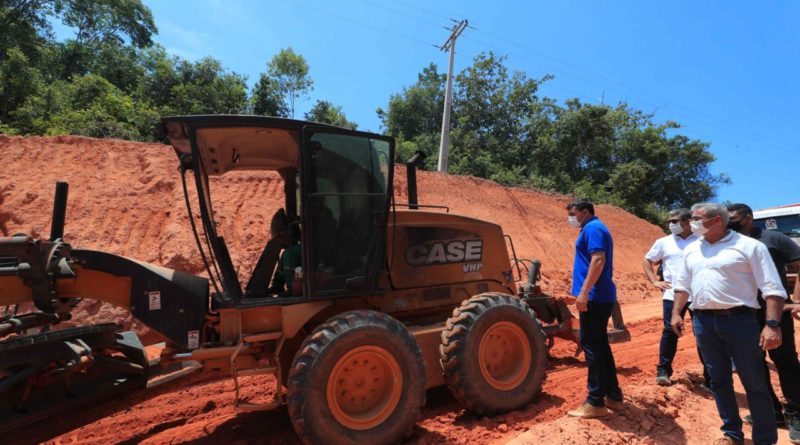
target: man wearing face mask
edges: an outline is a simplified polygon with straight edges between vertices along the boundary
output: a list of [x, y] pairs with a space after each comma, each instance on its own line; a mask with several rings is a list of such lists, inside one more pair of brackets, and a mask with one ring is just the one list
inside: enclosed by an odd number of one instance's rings
[[[657, 240], [645, 256], [643, 260], [644, 272], [654, 287], [661, 289], [663, 301], [663, 314], [664, 326], [660, 343], [656, 382], [660, 386], [671, 386], [672, 365], [677, 349], [678, 337], [671, 329], [671, 320], [674, 304], [674, 291], [671, 284], [682, 267], [684, 249], [690, 244], [696, 241], [700, 238], [691, 232], [690, 222], [691, 212], [687, 208], [671, 210], [668, 215], [668, 226], [671, 234]], [[654, 271], [658, 263], [662, 264], [663, 280], [659, 280]], [[704, 381], [702, 385], [710, 391], [708, 372], [704, 365]], [[678, 309], [682, 318], [687, 311], [689, 303]], [[700, 356], [701, 363], [704, 361]]]
[[[766, 359], [763, 362], [766, 380], [777, 416], [777, 425], [787, 424], [789, 431], [789, 438], [792, 443], [800, 443], [800, 366], [794, 340], [794, 324], [790, 311], [784, 311], [781, 317], [772, 324], [779, 326], [783, 341], [779, 347], [769, 350], [769, 356], [777, 368], [781, 388], [786, 401], [785, 412], [771, 385]], [[766, 245], [780, 276], [782, 285], [788, 294], [789, 286], [786, 274], [786, 266], [800, 267], [800, 247], [789, 237], [778, 231], [764, 230], [753, 225], [753, 210], [745, 204], [733, 204], [728, 206], [730, 220], [728, 226], [732, 230], [760, 241]], [[767, 324], [765, 301], [759, 294], [758, 299], [761, 306], [757, 313], [759, 323], [762, 328]], [[793, 290], [792, 299], [796, 302], [800, 302], [800, 280], [796, 280]], [[750, 416], [745, 416], [745, 422], [752, 423]]]
[[579, 311], [580, 331], [580, 344], [584, 352], [588, 367], [588, 397], [578, 409], [568, 412], [568, 416], [586, 418], [604, 417], [609, 414], [608, 409], [619, 410], [623, 408], [623, 396], [618, 382], [615, 364], [607, 333], [607, 327], [616, 299], [616, 287], [613, 281], [613, 241], [609, 230], [594, 214], [593, 204], [587, 201], [574, 201], [567, 206], [569, 225], [582, 228], [576, 243], [576, 253], [574, 262], [572, 295], [577, 297], [576, 306]]
[[[734, 363], [745, 390], [753, 423], [752, 439], [755, 445], [774, 444], [777, 440], [776, 417], [765, 378], [762, 353], [781, 345], [781, 330], [768, 320], [780, 320], [786, 294], [766, 246], [760, 242], [727, 229], [729, 215], [726, 206], [715, 203], [700, 203], [692, 206], [691, 228], [694, 233], [703, 238], [685, 248], [682, 269], [674, 283], [675, 297], [672, 318], [672, 328], [679, 337], [683, 334], [683, 319], [679, 311], [692, 295], [691, 309], [694, 313], [692, 324], [697, 343], [710, 373], [712, 390], [722, 424], [723, 437], [714, 444], [744, 444], [744, 436], [732, 379], [731, 358]], [[759, 307], [757, 295], [759, 289], [765, 297], [767, 326], [760, 330], [756, 314]]]

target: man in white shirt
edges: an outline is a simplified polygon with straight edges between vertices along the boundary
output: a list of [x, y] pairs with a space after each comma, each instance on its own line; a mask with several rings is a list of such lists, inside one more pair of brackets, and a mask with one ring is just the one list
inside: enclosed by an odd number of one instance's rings
[[[730, 363], [732, 358], [745, 390], [753, 423], [752, 439], [755, 445], [773, 444], [778, 440], [773, 403], [766, 385], [761, 350], [770, 350], [781, 344], [781, 330], [771, 326], [769, 320], [780, 320], [784, 302], [787, 297], [776, 268], [765, 244], [727, 229], [729, 217], [726, 206], [714, 203], [699, 203], [692, 207], [691, 226], [693, 233], [703, 238], [685, 248], [683, 267], [674, 283], [675, 301], [672, 317], [672, 329], [680, 336], [683, 332], [683, 320], [678, 311], [692, 295], [693, 328], [697, 342], [710, 374], [712, 389], [721, 420], [724, 435], [716, 444], [743, 444], [742, 420], [739, 415]], [[756, 295], [760, 289], [766, 303], [767, 325], [760, 332], [756, 312], [759, 307]]]
[[[662, 290], [664, 327], [660, 343], [656, 383], [662, 386], [670, 386], [673, 372], [672, 364], [677, 350], [678, 337], [671, 328], [671, 320], [674, 304], [674, 291], [672, 284], [683, 263], [684, 248], [700, 238], [691, 232], [690, 222], [691, 214], [690, 209], [682, 208], [669, 211], [667, 222], [671, 234], [658, 239], [644, 257], [643, 266], [645, 274], [653, 286]], [[704, 378], [703, 387], [710, 391], [708, 372], [704, 365]], [[660, 262], [664, 279], [659, 279], [655, 272]], [[681, 318], [687, 311], [689, 303], [680, 308]], [[701, 363], [704, 361], [700, 356]]]

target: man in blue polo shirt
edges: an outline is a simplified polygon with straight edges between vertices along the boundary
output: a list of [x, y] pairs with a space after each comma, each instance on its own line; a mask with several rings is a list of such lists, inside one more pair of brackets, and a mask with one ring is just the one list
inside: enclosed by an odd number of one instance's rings
[[569, 225], [582, 228], [576, 243], [576, 253], [574, 262], [572, 295], [577, 297], [576, 306], [579, 311], [580, 329], [580, 344], [584, 352], [588, 367], [588, 397], [578, 409], [568, 412], [568, 416], [586, 418], [604, 417], [609, 414], [607, 407], [613, 410], [623, 409], [623, 396], [618, 382], [615, 363], [608, 339], [607, 328], [616, 299], [616, 287], [613, 281], [613, 241], [609, 230], [594, 214], [593, 204], [587, 201], [574, 201], [567, 206]]

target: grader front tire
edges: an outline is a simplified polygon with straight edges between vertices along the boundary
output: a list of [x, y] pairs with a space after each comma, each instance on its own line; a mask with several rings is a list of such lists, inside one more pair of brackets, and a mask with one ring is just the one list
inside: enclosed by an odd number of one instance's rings
[[512, 296], [492, 293], [478, 295], [464, 301], [453, 313], [442, 333], [442, 343], [440, 347], [440, 357], [448, 388], [454, 397], [468, 410], [479, 415], [489, 415], [519, 408], [531, 402], [541, 389], [544, 378], [547, 359], [546, 337], [532, 311], [525, 302]]
[[424, 359], [415, 339], [405, 326], [395, 319], [384, 314], [372, 311], [361, 310], [348, 312], [333, 317], [321, 325], [306, 339], [296, 355], [289, 375], [288, 392], [288, 409], [295, 430], [302, 441], [308, 444], [352, 444], [395, 443], [410, 434], [425, 401], [426, 380]]

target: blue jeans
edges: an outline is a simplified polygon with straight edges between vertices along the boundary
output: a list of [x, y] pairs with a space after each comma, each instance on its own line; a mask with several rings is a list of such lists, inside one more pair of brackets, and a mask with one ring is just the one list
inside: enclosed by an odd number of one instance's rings
[[755, 312], [724, 315], [714, 315], [695, 312], [693, 320], [693, 327], [697, 342], [711, 377], [711, 385], [718, 411], [723, 424], [721, 428], [724, 434], [739, 442], [743, 442], [742, 421], [739, 415], [733, 384], [731, 365], [732, 358], [745, 390], [753, 423], [753, 443], [757, 445], [777, 443], [777, 432], [773, 404], [765, 381], [762, 352], [759, 346], [760, 329]]
[[614, 303], [598, 303], [589, 301], [587, 312], [580, 312], [579, 318], [580, 324], [580, 344], [583, 350], [588, 367], [588, 395], [586, 402], [594, 406], [604, 406], [604, 400], [606, 396], [614, 400], [621, 401], [623, 397], [617, 378], [615, 362], [609, 343], [607, 329]]
[[[673, 372], [672, 363], [677, 352], [678, 336], [672, 331], [671, 324], [672, 313], [674, 306], [674, 301], [670, 300], [663, 300], [663, 315], [664, 327], [661, 338], [659, 352], [659, 362], [657, 366], [657, 371], [658, 375], [663, 375], [672, 376]], [[698, 346], [698, 355], [703, 366], [703, 376], [705, 384], [710, 384], [710, 378], [703, 358]], [[680, 314], [683, 319], [690, 305], [688, 302], [681, 311]]]

